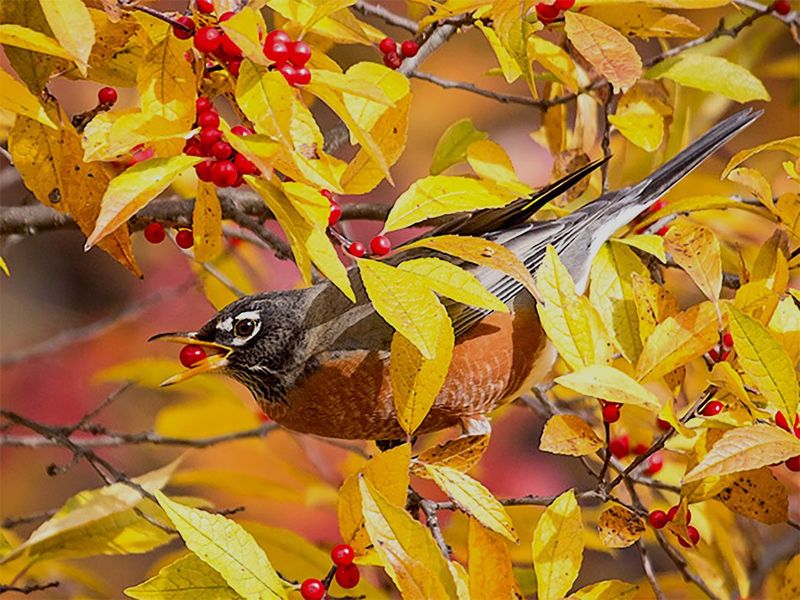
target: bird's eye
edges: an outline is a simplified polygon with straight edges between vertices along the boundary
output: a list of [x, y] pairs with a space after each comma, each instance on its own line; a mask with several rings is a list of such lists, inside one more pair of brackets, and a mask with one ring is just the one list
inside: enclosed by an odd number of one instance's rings
[[250, 319], [242, 319], [237, 321], [234, 328], [234, 332], [237, 337], [241, 337], [245, 338], [251, 336], [255, 330], [256, 324], [254, 320]]

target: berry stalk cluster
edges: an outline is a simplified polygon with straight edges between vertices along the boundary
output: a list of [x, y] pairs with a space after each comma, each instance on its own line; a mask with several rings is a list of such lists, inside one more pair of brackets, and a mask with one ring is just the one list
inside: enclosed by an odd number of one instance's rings
[[[648, 520], [651, 525], [656, 529], [661, 529], [674, 519], [680, 507], [676, 505], [670, 508], [666, 513], [662, 510], [655, 510], [649, 513]], [[685, 548], [691, 548], [696, 546], [700, 540], [700, 533], [695, 527], [690, 525], [692, 516], [690, 511], [687, 507], [686, 514], [687, 532], [689, 537], [688, 541], [681, 536], [677, 536], [679, 544]]]
[[[609, 450], [612, 455], [620, 460], [628, 457], [631, 453], [635, 455], [642, 455], [648, 452], [649, 446], [643, 443], [638, 443], [631, 448], [630, 443], [630, 439], [628, 435], [622, 435], [610, 439], [609, 444]], [[653, 476], [663, 468], [664, 462], [663, 456], [661, 452], [654, 452], [647, 460], [647, 464], [644, 471], [648, 476]]]
[[392, 69], [397, 69], [401, 66], [404, 59], [416, 56], [419, 50], [419, 44], [413, 40], [407, 40], [398, 45], [392, 37], [385, 37], [379, 44], [379, 48], [383, 55], [383, 61], [386, 66]]
[[351, 240], [335, 228], [341, 216], [342, 212], [341, 207], [336, 200], [332, 192], [327, 189], [323, 189], [320, 193], [328, 199], [330, 203], [330, 212], [328, 222], [329, 227], [328, 231], [332, 238], [342, 246], [348, 254], [357, 258], [362, 258], [368, 255], [379, 256], [384, 256], [391, 251], [391, 241], [384, 235], [380, 235], [374, 236], [370, 241], [368, 254], [367, 247], [362, 242]]
[[328, 587], [333, 577], [343, 589], [352, 589], [360, 582], [360, 573], [358, 567], [354, 563], [355, 553], [352, 547], [346, 544], [339, 544], [332, 549], [331, 554], [333, 565], [331, 572], [324, 580], [313, 578], [304, 579], [300, 587], [300, 592], [303, 600], [322, 600], [328, 597]]

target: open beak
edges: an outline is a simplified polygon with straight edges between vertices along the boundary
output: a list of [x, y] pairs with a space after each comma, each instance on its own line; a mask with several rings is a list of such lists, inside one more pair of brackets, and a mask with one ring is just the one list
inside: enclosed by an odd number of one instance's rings
[[234, 349], [223, 345], [198, 339], [195, 332], [177, 332], [173, 333], [164, 333], [155, 335], [148, 339], [148, 342], [157, 341], [163, 341], [200, 346], [206, 350], [207, 356], [201, 360], [193, 364], [190, 368], [167, 379], [160, 384], [163, 387], [173, 385], [187, 380], [198, 375], [225, 367], [228, 363], [227, 358]]

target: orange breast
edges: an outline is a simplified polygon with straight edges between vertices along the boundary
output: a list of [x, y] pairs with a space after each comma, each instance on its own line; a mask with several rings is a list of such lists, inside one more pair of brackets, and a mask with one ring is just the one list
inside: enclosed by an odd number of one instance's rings
[[[457, 340], [448, 376], [429, 414], [420, 428], [420, 432], [434, 431], [458, 424], [461, 418], [490, 412], [520, 388], [531, 373], [537, 356], [543, 348], [545, 339], [534, 308], [527, 303], [509, 314], [492, 313]], [[406, 437], [396, 420], [391, 394], [388, 362], [381, 359], [376, 352], [352, 352], [334, 360], [329, 360], [288, 394], [288, 405], [269, 404], [265, 408], [270, 417], [290, 429], [327, 437], [353, 439], [390, 439]]]

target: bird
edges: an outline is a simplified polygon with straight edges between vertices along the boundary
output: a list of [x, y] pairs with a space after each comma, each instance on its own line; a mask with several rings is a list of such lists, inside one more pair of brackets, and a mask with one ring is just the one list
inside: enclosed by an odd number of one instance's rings
[[[390, 383], [390, 346], [393, 330], [371, 306], [355, 267], [348, 273], [357, 299], [352, 303], [328, 280], [302, 289], [271, 291], [243, 297], [226, 306], [195, 332], [160, 333], [149, 339], [201, 345], [209, 355], [194, 366], [164, 382], [168, 386], [209, 370], [232, 377], [248, 388], [265, 414], [288, 430], [330, 438], [385, 441], [408, 439], [397, 420]], [[698, 165], [759, 117], [762, 111], [745, 109], [721, 121], [640, 182], [605, 194], [565, 216], [549, 220], [529, 220], [535, 212], [603, 164], [607, 158], [595, 161], [525, 198], [520, 198], [501, 208], [480, 210], [455, 216], [429, 233], [480, 236], [512, 250], [533, 275], [551, 244], [574, 281], [578, 293], [584, 293], [593, 259], [610, 236], [639, 216]], [[456, 338], [452, 359], [445, 381], [432, 406], [416, 433], [427, 433], [458, 426], [465, 436], [491, 432], [489, 413], [520, 396], [547, 375], [558, 356], [539, 323], [535, 299], [519, 281], [489, 267], [460, 263], [509, 308], [508, 312], [491, 311], [446, 301]], [[432, 256], [431, 250], [417, 249], [406, 252], [410, 256]]]

